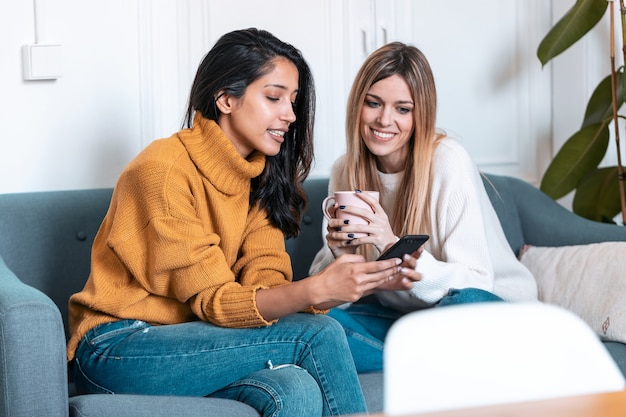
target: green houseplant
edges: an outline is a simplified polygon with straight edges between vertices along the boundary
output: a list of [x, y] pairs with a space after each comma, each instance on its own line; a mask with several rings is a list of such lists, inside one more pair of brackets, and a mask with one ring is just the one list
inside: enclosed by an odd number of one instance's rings
[[[626, 207], [624, 195], [624, 175], [621, 163], [618, 120], [625, 117], [618, 113], [623, 106], [626, 88], [626, 77], [624, 77], [624, 67], [615, 68], [614, 21], [614, 0], [577, 0], [574, 5], [554, 26], [541, 41], [537, 51], [537, 55], [543, 66], [586, 35], [606, 14], [609, 7], [611, 35], [608, 41], [610, 54], [610, 74], [600, 82], [589, 99], [581, 126], [563, 145], [549, 165], [541, 181], [540, 189], [555, 199], [559, 199], [575, 189], [572, 209], [575, 213], [592, 220], [610, 222], [621, 210], [622, 216], [622, 223], [626, 225]], [[616, 166], [598, 168], [610, 144], [610, 129], [613, 125], [618, 162]], [[624, 0], [620, 0], [621, 44], [626, 46], [626, 24]], [[619, 50], [625, 54], [623, 45]]]

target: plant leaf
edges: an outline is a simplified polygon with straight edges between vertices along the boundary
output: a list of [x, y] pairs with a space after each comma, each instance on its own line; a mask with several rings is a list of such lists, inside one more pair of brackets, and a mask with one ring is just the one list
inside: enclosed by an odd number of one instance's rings
[[550, 60], [564, 51], [580, 39], [598, 23], [606, 11], [608, 4], [607, 0], [577, 0], [574, 6], [557, 22], [543, 39], [540, 44], [537, 51], [537, 55], [543, 66]]
[[[588, 102], [582, 127], [585, 127], [595, 123], [602, 122], [613, 117], [611, 76], [609, 75], [600, 82], [592, 94]], [[619, 71], [616, 75], [617, 77], [616, 88], [617, 86], [616, 102], [618, 110], [624, 102], [624, 95], [622, 86], [623, 84], [623, 74]]]
[[605, 154], [609, 143], [609, 135], [608, 122], [604, 123], [597, 123], [583, 128], [577, 132], [565, 142], [548, 167], [542, 179], [540, 189], [555, 199], [561, 198], [574, 189], [583, 177], [598, 166]]
[[618, 176], [617, 166], [598, 169], [593, 171], [582, 179], [578, 186], [574, 196], [572, 208], [574, 212], [583, 217], [597, 221], [605, 221], [608, 219], [613, 219], [621, 210]]

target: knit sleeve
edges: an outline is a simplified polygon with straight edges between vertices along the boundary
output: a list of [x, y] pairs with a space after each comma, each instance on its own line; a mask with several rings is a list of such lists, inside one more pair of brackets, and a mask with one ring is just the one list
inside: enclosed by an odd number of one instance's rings
[[[159, 299], [168, 301], [177, 309], [191, 309], [194, 315], [203, 320], [227, 327], [242, 327], [266, 325], [270, 324], [261, 317], [256, 308], [255, 299], [256, 290], [265, 286], [260, 283], [245, 286], [237, 281], [219, 245], [220, 239], [218, 235], [212, 233], [206, 234], [199, 223], [189, 220], [184, 220], [165, 216], [152, 218], [144, 227], [126, 240], [110, 243], [117, 256], [129, 270], [134, 280], [127, 285], [126, 291], [127, 297], [135, 299], [137, 304]], [[162, 319], [156, 321], [167, 322], [166, 315], [162, 310]], [[147, 246], [140, 242], [151, 242]]]
[[232, 278], [232, 273], [227, 266], [219, 247], [220, 237], [214, 233], [207, 233], [202, 221], [197, 214], [197, 203], [189, 189], [193, 187], [179, 185], [179, 181], [163, 180], [165, 169], [155, 163], [140, 165], [138, 169], [127, 170], [120, 178], [116, 187], [112, 209], [108, 216], [111, 223], [106, 243], [129, 271], [134, 280], [149, 293], [157, 296], [173, 298], [184, 302], [207, 285], [207, 274]]
[[421, 273], [423, 279], [413, 284], [413, 288], [409, 291], [385, 292], [376, 295], [383, 304], [406, 310], [425, 307], [436, 303], [452, 288], [466, 288], [470, 287], [493, 291], [494, 285], [494, 272], [484, 225], [479, 187], [482, 186], [477, 168], [467, 153], [460, 144], [448, 138], [438, 146], [434, 158], [431, 202], [432, 224], [432, 235], [428, 245], [428, 252], [424, 252], [417, 262], [416, 271]]
[[[135, 305], [169, 305], [170, 314], [161, 309], [158, 322], [168, 322], [174, 311], [178, 319], [192, 314], [200, 319], [225, 327], [256, 327], [272, 324], [261, 316], [256, 306], [256, 290], [288, 283], [291, 276], [289, 258], [284, 248], [284, 237], [280, 231], [270, 226], [263, 216], [250, 215], [245, 195], [240, 206], [231, 206], [228, 213], [220, 212], [219, 222], [224, 222], [225, 226], [217, 226], [210, 213], [201, 214], [206, 203], [195, 198], [202, 190], [200, 185], [187, 185], [185, 176], [170, 174], [167, 181], [144, 180], [148, 169], [144, 164], [139, 178], [125, 177], [118, 182], [118, 197], [121, 201], [117, 208], [125, 213], [118, 213], [107, 243], [133, 278], [126, 286], [125, 292]], [[142, 192], [134, 192], [139, 186]]]
[[431, 299], [441, 298], [451, 288], [474, 287], [492, 291], [494, 283], [494, 274], [484, 225], [479, 187], [483, 187], [477, 168], [461, 144], [451, 138], [441, 143], [436, 152], [434, 161], [431, 205], [433, 238], [430, 245], [431, 259], [421, 263], [429, 265], [418, 265], [417, 270], [422, 273], [424, 282], [418, 284], [414, 289], [418, 293], [431, 293]]
[[219, 325], [230, 327], [254, 327], [262, 325], [268, 325], [276, 321], [266, 321], [259, 312], [256, 303], [256, 292], [260, 289], [265, 289], [290, 284], [292, 273], [290, 260], [285, 248], [283, 233], [271, 224], [265, 211], [256, 207], [251, 208], [237, 259], [231, 269], [235, 282], [222, 285], [217, 291], [207, 290], [200, 293], [194, 300], [194, 311], [205, 315], [209, 320]]

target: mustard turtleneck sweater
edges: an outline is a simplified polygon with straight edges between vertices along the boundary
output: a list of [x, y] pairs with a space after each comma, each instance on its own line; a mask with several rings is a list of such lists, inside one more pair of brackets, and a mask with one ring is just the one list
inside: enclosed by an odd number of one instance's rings
[[255, 327], [272, 324], [263, 318], [256, 307], [255, 296], [257, 290], [287, 284], [292, 275], [289, 257], [285, 250], [283, 232], [271, 225], [264, 210], [249, 205], [251, 179], [261, 174], [265, 164], [265, 156], [255, 152], [247, 159], [242, 158], [217, 124], [196, 114], [193, 128], [183, 130], [169, 138], [155, 141], [139, 154], [123, 171], [114, 190], [109, 210], [98, 232], [93, 245], [90, 276], [83, 290], [69, 298], [69, 314], [71, 337], [67, 346], [68, 360], [72, 359], [79, 340], [92, 328], [103, 323], [126, 319], [142, 320], [154, 324], [172, 324], [198, 320], [204, 320], [224, 327]]

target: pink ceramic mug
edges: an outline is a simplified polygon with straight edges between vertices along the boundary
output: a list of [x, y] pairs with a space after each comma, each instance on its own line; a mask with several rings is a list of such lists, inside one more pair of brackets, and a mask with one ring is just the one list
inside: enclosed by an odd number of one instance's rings
[[[364, 200], [359, 197], [355, 191], [336, 191], [334, 194], [325, 198], [322, 203], [322, 210], [325, 217], [329, 220], [332, 218], [328, 209], [328, 207], [335, 203], [340, 206], [352, 206], [365, 208], [371, 211], [371, 207]], [[367, 220], [359, 216], [353, 215], [340, 210], [335, 210], [336, 217], [340, 219], [349, 220], [349, 224], [368, 224]], [[379, 199], [379, 191], [361, 191], [373, 197], [378, 201]], [[359, 238], [367, 236], [367, 233], [354, 233], [354, 238]]]

